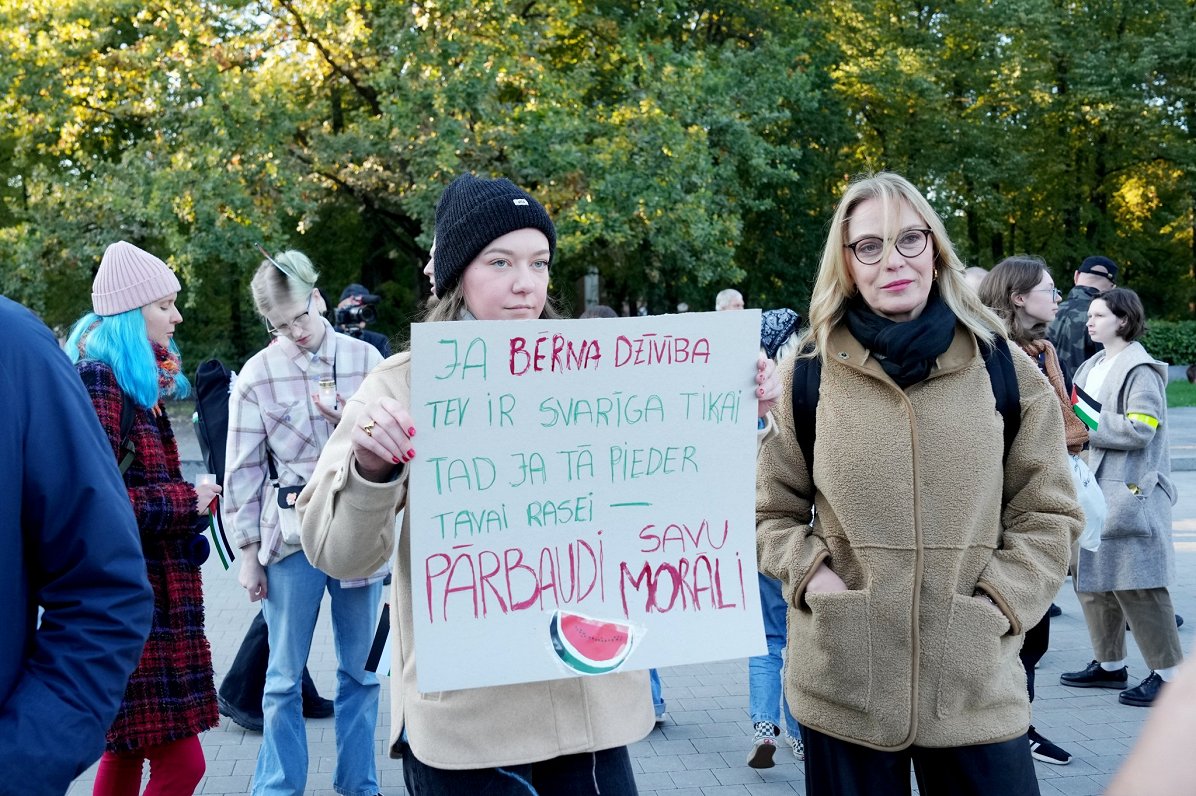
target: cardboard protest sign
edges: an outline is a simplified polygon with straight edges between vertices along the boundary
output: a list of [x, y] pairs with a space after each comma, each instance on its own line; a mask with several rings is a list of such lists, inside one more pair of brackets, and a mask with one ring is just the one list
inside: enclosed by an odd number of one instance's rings
[[412, 404], [419, 454], [410, 474], [412, 600], [419, 687], [424, 692], [495, 685], [741, 657], [764, 653], [755, 553], [756, 363], [759, 346], [759, 311], [574, 321], [450, 322], [412, 325]]

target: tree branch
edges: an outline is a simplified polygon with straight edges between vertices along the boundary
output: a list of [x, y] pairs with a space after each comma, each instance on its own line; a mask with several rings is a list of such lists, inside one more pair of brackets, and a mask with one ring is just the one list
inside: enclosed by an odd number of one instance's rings
[[302, 38], [313, 44], [326, 62], [334, 72], [344, 78], [365, 101], [375, 116], [381, 116], [382, 112], [376, 90], [372, 87], [360, 81], [358, 77], [348, 69], [342, 66], [335, 60], [327, 47], [310, 32], [303, 18], [295, 8], [292, 0], [280, 0], [280, 4], [290, 13], [299, 29]]

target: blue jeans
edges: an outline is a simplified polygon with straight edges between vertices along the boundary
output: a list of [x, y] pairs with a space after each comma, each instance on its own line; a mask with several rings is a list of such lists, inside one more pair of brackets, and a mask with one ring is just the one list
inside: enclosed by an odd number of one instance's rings
[[749, 707], [752, 723], [768, 722], [781, 727], [780, 714], [784, 714], [784, 729], [790, 737], [798, 737], [798, 724], [790, 712], [782, 685], [782, 654], [786, 641], [786, 616], [788, 608], [782, 595], [779, 581], [758, 573], [758, 578], [767, 650], [767, 655], [749, 657]]
[[331, 616], [335, 652], [338, 660], [335, 717], [337, 760], [333, 781], [334, 790], [346, 796], [374, 796], [378, 791], [374, 745], [374, 735], [378, 712], [379, 682], [376, 675], [363, 669], [375, 632], [382, 587], [381, 581], [362, 588], [342, 589], [339, 581], [312, 567], [303, 553], [296, 553], [267, 566], [267, 599], [262, 602], [269, 633], [269, 660], [263, 699], [264, 733], [254, 775], [253, 792], [256, 796], [288, 796], [304, 793], [307, 778], [308, 750], [302, 707], [301, 676], [310, 651], [319, 606], [326, 588], [331, 596]]
[[656, 717], [659, 719], [666, 714], [666, 703], [662, 695], [662, 686], [658, 671], [654, 668], [650, 670], [650, 682], [652, 698]]

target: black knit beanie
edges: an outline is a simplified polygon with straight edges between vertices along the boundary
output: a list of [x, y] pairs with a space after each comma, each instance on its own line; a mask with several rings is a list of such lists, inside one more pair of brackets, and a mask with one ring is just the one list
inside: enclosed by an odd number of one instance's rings
[[456, 285], [465, 269], [490, 242], [508, 233], [525, 228], [534, 228], [544, 233], [549, 243], [550, 261], [555, 251], [556, 239], [555, 228], [544, 207], [535, 199], [505, 178], [487, 180], [466, 173], [456, 178], [444, 191], [437, 205], [435, 217], [435, 241], [434, 268], [437, 296], [443, 297]]

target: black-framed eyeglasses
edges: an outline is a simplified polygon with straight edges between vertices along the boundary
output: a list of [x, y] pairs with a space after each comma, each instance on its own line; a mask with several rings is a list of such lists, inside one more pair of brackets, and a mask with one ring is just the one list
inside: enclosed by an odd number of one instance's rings
[[314, 291], [309, 294], [306, 304], [305, 311], [295, 317], [289, 322], [276, 327], [271, 326], [267, 320], [266, 324], [268, 332], [272, 335], [276, 337], [290, 336], [296, 327], [305, 323], [310, 316], [311, 303], [314, 296]]
[[[908, 258], [917, 257], [925, 251], [929, 239], [932, 234], [932, 230], [928, 228], [911, 228], [900, 231], [896, 239], [894, 246], [901, 255]], [[848, 244], [844, 247], [850, 249], [857, 260], [864, 265], [875, 265], [882, 259], [885, 249], [885, 240], [879, 237], [869, 236]]]

